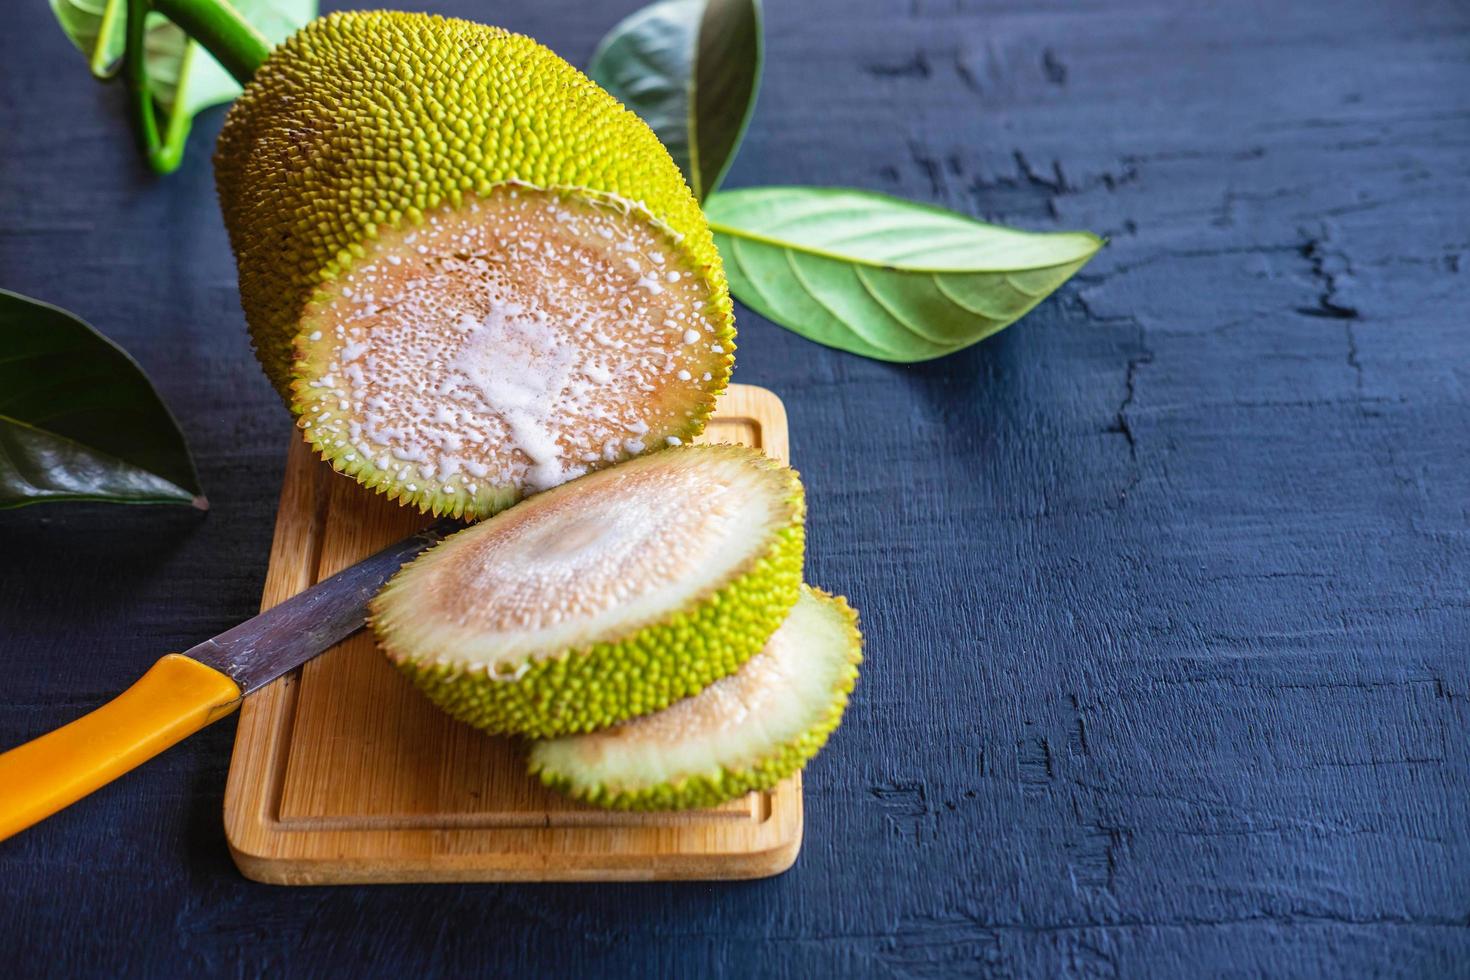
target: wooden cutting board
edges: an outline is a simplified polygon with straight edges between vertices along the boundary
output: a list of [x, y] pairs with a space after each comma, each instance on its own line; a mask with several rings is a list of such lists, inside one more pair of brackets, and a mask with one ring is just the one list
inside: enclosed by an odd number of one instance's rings
[[[364, 630], [253, 695], [242, 706], [224, 802], [225, 831], [236, 863], [247, 878], [289, 885], [429, 881], [727, 879], [772, 876], [792, 865], [801, 844], [803, 813], [799, 773], [770, 792], [752, 794], [717, 809], [677, 814], [632, 814], [600, 810], [559, 797], [526, 774], [519, 747], [510, 739], [487, 736], [440, 713], [390, 666]], [[291, 445], [262, 603], [266, 609], [417, 529], [428, 520], [334, 475], [298, 437]], [[762, 388], [734, 384], [721, 401], [702, 441], [750, 444], [781, 460], [788, 460], [787, 421], [780, 399]]]

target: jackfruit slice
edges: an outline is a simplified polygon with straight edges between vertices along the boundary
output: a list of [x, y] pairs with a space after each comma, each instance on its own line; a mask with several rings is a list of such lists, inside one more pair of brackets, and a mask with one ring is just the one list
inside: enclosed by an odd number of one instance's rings
[[434, 702], [455, 717], [488, 731], [543, 736], [588, 731], [657, 710], [732, 673], [762, 647], [795, 603], [800, 586], [804, 543], [804, 498], [796, 473], [751, 449], [734, 446], [690, 446], [656, 452], [563, 485], [449, 537], [400, 571], [371, 603], [370, 621], [386, 654]]
[[312, 22], [274, 51], [227, 114], [215, 157], [217, 191], [239, 269], [241, 298], [258, 356], [312, 444], [333, 466], [381, 492], [434, 513], [486, 517], [529, 493], [698, 433], [730, 375], [734, 336], [730, 297], [708, 225], [673, 160], [644, 123], [565, 61], [532, 40], [495, 28], [428, 15], [377, 11], [334, 14]]
[[862, 646], [855, 612], [845, 600], [806, 586], [788, 617], [764, 647], [735, 674], [670, 707], [604, 731], [532, 742], [528, 768], [548, 786], [590, 803], [616, 809], [685, 809], [711, 806], [755, 790], [769, 789], [801, 767], [820, 750], [840, 721], [857, 678]]

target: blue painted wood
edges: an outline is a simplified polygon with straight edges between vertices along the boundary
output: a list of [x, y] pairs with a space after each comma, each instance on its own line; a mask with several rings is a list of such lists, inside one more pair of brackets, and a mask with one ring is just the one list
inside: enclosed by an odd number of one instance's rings
[[[812, 0], [769, 5], [767, 85], [731, 184], [826, 183], [875, 188], [1034, 228], [1090, 227], [1113, 241], [1078, 281], [993, 341], [943, 361], [904, 369], [823, 350], [743, 312], [738, 377], [782, 394], [811, 498], [811, 580], [851, 595], [864, 613], [870, 660], [847, 722], [808, 774], [806, 848], [785, 877], [747, 884], [274, 889], [242, 881], [228, 860], [218, 817], [232, 727], [220, 725], [0, 850], [0, 950], [25, 973], [92, 976], [267, 973], [996, 976], [1470, 976], [1470, 510], [1470, 308], [1470, 8], [1456, 1], [1224, 4]], [[56, 507], [0, 516], [0, 745], [35, 735], [112, 695], [162, 651], [182, 648], [252, 613], [260, 591], [289, 422], [250, 358], [207, 160], [219, 113], [202, 120], [181, 173], [161, 182], [144, 175], [122, 129], [122, 93], [93, 85], [40, 2], [7, 10], [7, 54], [0, 62], [0, 283], [75, 310], [125, 345], [150, 369], [197, 449], [213, 512]], [[441, 1], [436, 8], [502, 20], [580, 61], [633, 0], [586, 9], [575, 0], [499, 4]]]

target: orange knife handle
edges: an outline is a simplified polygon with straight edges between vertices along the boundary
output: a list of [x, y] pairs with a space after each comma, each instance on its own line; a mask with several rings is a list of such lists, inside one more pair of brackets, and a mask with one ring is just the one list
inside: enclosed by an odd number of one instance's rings
[[0, 755], [0, 841], [13, 835], [87, 795], [237, 708], [241, 694], [232, 678], [188, 657], [172, 653], [162, 658], [132, 686], [110, 702], [75, 721]]

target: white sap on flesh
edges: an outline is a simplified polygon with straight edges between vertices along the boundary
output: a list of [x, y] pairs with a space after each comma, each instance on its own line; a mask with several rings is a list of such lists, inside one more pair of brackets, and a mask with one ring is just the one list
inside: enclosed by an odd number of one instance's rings
[[484, 410], [498, 414], [506, 421], [513, 443], [530, 461], [526, 482], [529, 489], [540, 491], [565, 481], [567, 474], [553, 429], [553, 414], [562, 393], [570, 384], [578, 359], [578, 350], [549, 323], [544, 313], [527, 309], [513, 302], [491, 300], [489, 314], [479, 323], [468, 326], [468, 341], [449, 365], [478, 391]]

